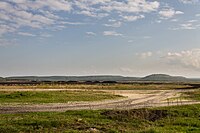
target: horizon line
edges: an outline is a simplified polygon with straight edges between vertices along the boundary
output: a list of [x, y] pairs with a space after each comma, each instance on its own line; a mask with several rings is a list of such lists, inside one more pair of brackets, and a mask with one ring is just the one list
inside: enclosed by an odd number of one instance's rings
[[174, 77], [172, 76], [179, 77], [183, 77], [191, 79], [196, 79], [200, 78], [200, 77], [195, 77], [191, 76], [190, 78], [190, 76], [178, 75], [174, 75], [163, 73], [151, 73], [153, 74], [149, 74], [141, 76], [132, 76], [128, 75], [112, 74], [96, 74], [80, 75], [21, 75], [5, 76], [0, 76], [0, 77], [4, 78], [15, 77], [88, 77], [92, 76], [90, 77], [97, 76], [114, 76], [129, 77], [141, 78], [146, 77], [152, 75], [168, 75]]

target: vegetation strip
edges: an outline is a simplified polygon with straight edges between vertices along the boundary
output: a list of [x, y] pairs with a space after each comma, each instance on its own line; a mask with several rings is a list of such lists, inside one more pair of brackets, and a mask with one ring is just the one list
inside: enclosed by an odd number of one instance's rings
[[102, 100], [111, 99], [122, 98], [122, 96], [117, 95], [113, 95], [108, 93], [96, 91], [56, 91], [52, 92], [50, 91], [38, 92], [34, 91], [16, 92], [7, 92], [1, 91], [0, 94], [0, 102], [1, 104], [12, 103], [18, 103], [25, 104], [29, 103], [33, 104], [48, 103], [63, 103], [79, 101], [98, 101]]
[[192, 105], [171, 107], [167, 107], [148, 109], [119, 110], [99, 110], [95, 111], [89, 110], [76, 111], [56, 112], [43, 112], [37, 113], [15, 114], [0, 114], [0, 132], [4, 132], [8, 133], [15, 132], [95, 132], [111, 132], [115, 133], [122, 132], [150, 133], [157, 133], [186, 132], [190, 132], [197, 133], [200, 129], [200, 120], [199, 122], [200, 114], [200, 104], [198, 105]]
[[120, 83], [110, 84], [103, 84], [97, 83], [99, 84], [48, 84], [30, 85], [0, 85], [0, 89], [2, 90], [11, 89], [39, 89], [37, 88], [44, 89], [56, 89], [54, 88], [61, 89], [86, 89], [91, 90], [95, 89], [100, 90], [164, 90], [181, 89], [194, 89], [199, 87], [199, 85], [197, 86], [189, 84], [179, 84], [175, 83], [171, 84], [165, 83], [136, 83], [124, 84]]
[[187, 99], [195, 100], [200, 101], [200, 89], [197, 90], [183, 93], [183, 97]]

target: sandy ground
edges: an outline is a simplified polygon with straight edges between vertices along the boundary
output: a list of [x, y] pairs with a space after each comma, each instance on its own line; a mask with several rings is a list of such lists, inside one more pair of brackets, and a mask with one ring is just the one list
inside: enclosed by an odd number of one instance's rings
[[[181, 92], [189, 91], [193, 91], [194, 90], [96, 90], [98, 91], [103, 91], [117, 95], [121, 95], [127, 97], [125, 98], [112, 100], [108, 100], [93, 102], [79, 102], [57, 103], [41, 104], [25, 105], [0, 105], [0, 113], [15, 113], [36, 112], [57, 111], [61, 112], [69, 110], [82, 110], [87, 109], [91, 110], [104, 109], [124, 109], [145, 108], [150, 107], [171, 106], [181, 105], [194, 104], [200, 104], [200, 101], [192, 101], [184, 100], [180, 98], [176, 98], [180, 96]], [[68, 90], [66, 89], [14, 89], [10, 89], [8, 90], [2, 90], [5, 91], [49, 91]], [[70, 89], [70, 91], [74, 91], [79, 89]], [[85, 90], [78, 90], [81, 91], [87, 91]], [[170, 100], [167, 99], [172, 99]]]

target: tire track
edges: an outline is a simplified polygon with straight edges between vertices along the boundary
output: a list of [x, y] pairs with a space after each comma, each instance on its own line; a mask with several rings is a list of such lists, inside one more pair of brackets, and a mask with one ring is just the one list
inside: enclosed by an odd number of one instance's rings
[[[143, 108], [151, 107], [168, 106], [173, 106], [177, 105], [177, 102], [169, 104], [168, 102], [164, 102], [162, 101], [172, 97], [178, 93], [187, 91], [185, 90], [168, 90], [166, 91], [161, 91], [151, 94], [145, 94], [138, 98], [130, 97], [124, 99], [96, 102], [86, 102], [68, 103], [64, 103], [46, 104], [26, 105], [12, 105], [0, 106], [0, 112], [1, 114], [14, 113], [18, 113], [37, 112], [48, 112], [52, 111], [63, 112], [69, 110], [89, 110], [108, 109], [124, 109]], [[193, 104], [200, 104], [200, 102], [198, 101], [184, 101], [179, 104], [180, 105]]]

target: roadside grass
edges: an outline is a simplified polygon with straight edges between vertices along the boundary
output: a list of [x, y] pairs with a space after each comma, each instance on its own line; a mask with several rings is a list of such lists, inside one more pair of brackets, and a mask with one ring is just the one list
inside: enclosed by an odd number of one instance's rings
[[174, 133], [178, 132], [185, 133], [198, 133], [200, 130], [200, 105], [186, 105], [188, 106], [165, 107], [146, 109], [120, 110], [95, 110], [97, 111], [89, 110], [76, 111], [56, 112], [44, 112], [36, 113], [14, 114], [0, 114], [0, 132], [4, 132], [8, 133], [15, 132], [105, 132], [116, 133], [125, 132], [148, 133]]
[[123, 84], [117, 83], [115, 84], [67, 84], [63, 85], [55, 84], [47, 84], [33, 85], [27, 86], [29, 85], [23, 85], [5, 86], [1, 85], [0, 88], [1, 89], [36, 89], [40, 88], [41, 89], [86, 89], [91, 90], [95, 89], [104, 90], [161, 90], [178, 89], [190, 87], [189, 85], [177, 84], [142, 84], [132, 83], [134, 84]]
[[38, 103], [36, 104], [45, 103], [64, 103], [76, 101], [98, 101], [107, 99], [111, 99], [122, 98], [122, 96], [110, 94], [110, 93], [94, 91], [52, 91], [47, 91], [39, 92], [33, 91], [15, 92], [8, 92], [0, 91], [0, 104], [16, 103], [21, 104], [34, 103], [32, 104]]

